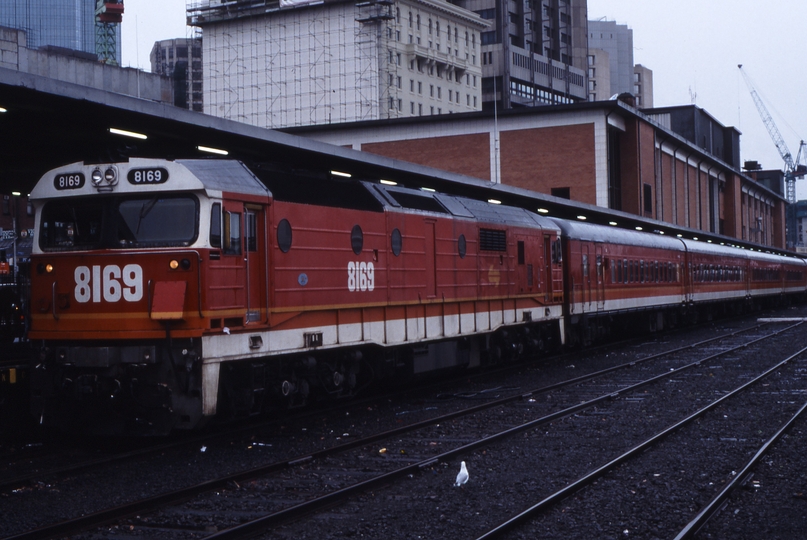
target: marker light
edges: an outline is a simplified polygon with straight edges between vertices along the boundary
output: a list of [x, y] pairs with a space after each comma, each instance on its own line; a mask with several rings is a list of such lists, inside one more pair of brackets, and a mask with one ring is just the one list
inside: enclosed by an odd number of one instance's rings
[[350, 178], [353, 176], [349, 173], [333, 170], [329, 171], [332, 175], [346, 178]]
[[173, 270], [177, 269], [179, 265], [178, 261], [176, 260], [171, 260], [169, 264], [170, 268]]
[[114, 128], [109, 128], [109, 132], [113, 134], [144, 140], [148, 139], [147, 135], [131, 131]]
[[396, 186], [397, 184], [397, 182], [393, 182], [395, 181], [381, 179], [380, 182], [382, 184], [392, 186]]

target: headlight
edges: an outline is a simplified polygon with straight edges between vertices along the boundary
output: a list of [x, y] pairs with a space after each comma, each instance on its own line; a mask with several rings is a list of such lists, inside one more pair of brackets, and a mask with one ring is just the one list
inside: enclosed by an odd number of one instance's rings
[[100, 185], [103, 180], [103, 175], [100, 169], [96, 167], [93, 171], [91, 175], [91, 179], [93, 186], [96, 186]]
[[108, 185], [113, 185], [117, 184], [118, 180], [118, 172], [115, 166], [110, 166], [105, 170], [104, 175], [104, 179]]

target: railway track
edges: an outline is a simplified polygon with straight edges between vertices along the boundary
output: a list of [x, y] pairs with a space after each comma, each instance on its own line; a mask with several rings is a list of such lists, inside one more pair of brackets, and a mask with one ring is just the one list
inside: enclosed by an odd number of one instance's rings
[[[46, 538], [70, 534], [116, 520], [121, 523], [129, 516], [141, 514], [146, 511], [173, 505], [179, 501], [204, 494], [240, 491], [243, 484], [264, 486], [258, 491], [272, 491], [263, 478], [268, 474], [288, 474], [277, 476], [282, 493], [273, 495], [283, 501], [275, 511], [217, 533], [214, 537], [239, 537], [287, 522], [315, 509], [328, 507], [349, 496], [356, 496], [383, 485], [403, 480], [424, 471], [438, 471], [452, 460], [516, 435], [613, 401], [618, 396], [634, 394], [641, 388], [698, 366], [704, 362], [745, 348], [779, 333], [794, 329], [794, 325], [760, 336], [747, 336], [761, 330], [762, 326], [705, 341], [695, 345], [714, 349], [720, 341], [720, 351], [703, 354], [699, 360], [672, 369], [667, 366], [679, 355], [696, 350], [694, 344], [655, 355], [650, 355], [591, 374], [475, 406], [365, 438], [352, 440], [327, 449], [204, 482], [191, 487], [164, 494], [19, 535], [12, 538]], [[490, 422], [502, 423], [501, 407], [510, 407], [507, 417], [509, 424], [517, 414], [532, 417], [498, 433], [481, 439], [457, 434], [450, 438], [434, 431], [457, 419], [474, 415], [487, 414]], [[655, 365], [659, 374], [627, 386], [617, 381], [598, 396], [579, 403], [579, 385], [618, 372], [635, 371], [637, 366], [650, 364], [663, 358], [669, 359]], [[313, 485], [319, 482], [311, 479], [330, 475], [325, 492], [318, 496], [309, 491], [295, 494], [305, 499], [295, 503], [289, 493], [300, 483]], [[358, 472], [333, 475], [330, 470], [349, 467], [328, 466], [328, 461], [351, 451], [358, 451], [350, 460], [358, 463]], [[142, 517], [128, 524], [140, 530], [175, 530], [177, 525], [160, 522], [160, 518]], [[535, 404], [539, 395], [550, 396], [548, 408], [555, 411], [535, 417]], [[222, 522], [215, 519], [216, 526], [198, 524], [184, 528], [203, 535], [219, 527]], [[568, 399], [578, 403], [573, 406], [561, 406], [558, 392], [578, 386]], [[297, 471], [307, 471], [314, 476], [305, 481], [297, 478]], [[417, 450], [416, 440], [439, 441]], [[378, 470], [369, 470], [368, 462], [385, 464]], [[590, 386], [583, 393], [592, 392]], [[385, 440], [390, 442], [379, 447]]]
[[[100, 466], [111, 466], [183, 448], [196, 448], [213, 445], [218, 441], [256, 432], [271, 430], [283, 422], [298, 423], [321, 415], [322, 411], [315, 407], [311, 410], [284, 415], [282, 419], [256, 420], [218, 426], [214, 430], [192, 435], [175, 435], [172, 439], [155, 444], [145, 443], [141, 440], [127, 440], [121, 443], [100, 438], [76, 441], [67, 436], [43, 439], [41, 435], [30, 435], [20, 439], [17, 445], [1, 449], [4, 453], [1, 457], [5, 462], [0, 468], [0, 493], [33, 483], [43, 483], [78, 474]], [[465, 382], [500, 375], [532, 365], [528, 362], [499, 366], [485, 371], [430, 383], [420, 387], [419, 392], [426, 393], [444, 387], [453, 380]], [[375, 407], [380, 402], [396, 400], [407, 393], [412, 393], [411, 387], [332, 405], [328, 408], [329, 414], [339, 411], [367, 407]], [[480, 391], [459, 392], [448, 395], [442, 394], [442, 398], [456, 398], [460, 400], [490, 400], [494, 394], [503, 390], [494, 388]], [[588, 355], [611, 350], [641, 341], [634, 338], [587, 349]], [[561, 361], [565, 358], [575, 358], [578, 352], [545, 356], [541, 362]], [[27, 418], [27, 410], [17, 411]], [[88, 456], [83, 448], [91, 448]], [[737, 331], [749, 331], [744, 328]]]

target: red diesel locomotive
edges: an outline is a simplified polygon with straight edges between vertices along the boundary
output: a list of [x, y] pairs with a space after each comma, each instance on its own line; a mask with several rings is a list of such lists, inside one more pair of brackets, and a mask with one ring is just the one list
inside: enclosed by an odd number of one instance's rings
[[350, 396], [372, 382], [497, 362], [571, 341], [585, 344], [625, 323], [660, 328], [681, 318], [805, 292], [807, 272], [802, 260], [638, 232], [543, 217], [523, 209], [367, 181], [344, 181], [284, 172], [227, 160], [133, 160], [123, 163], [92, 165], [77, 163], [47, 173], [30, 195], [36, 214], [32, 275], [30, 338], [36, 349], [31, 378], [33, 414], [44, 423], [106, 432], [153, 434], [201, 426], [212, 416], [240, 416], [304, 404], [314, 398]]
[[561, 340], [563, 300], [559, 231], [556, 223], [524, 210], [427, 192], [363, 182], [337, 183], [330, 179], [286, 175], [224, 160], [172, 161], [133, 159], [126, 163], [96, 165], [72, 164], [47, 174], [30, 194], [36, 209], [36, 234], [32, 265], [31, 327], [29, 337], [38, 349], [33, 375], [32, 412], [45, 423], [66, 425], [73, 420], [106, 431], [162, 433], [174, 428], [194, 428], [215, 414], [246, 415], [272, 407], [302, 405], [313, 395], [346, 396], [374, 380], [461, 366], [472, 366]]

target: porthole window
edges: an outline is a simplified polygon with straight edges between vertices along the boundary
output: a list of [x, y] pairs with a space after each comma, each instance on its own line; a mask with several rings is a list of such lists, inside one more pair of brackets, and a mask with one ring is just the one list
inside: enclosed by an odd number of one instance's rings
[[465, 236], [461, 234], [458, 239], [458, 253], [461, 258], [464, 258], [466, 254], [467, 245], [466, 244], [466, 240]]
[[398, 228], [394, 228], [391, 234], [391, 247], [392, 251], [395, 256], [399, 256], [402, 250], [402, 237], [401, 233]]
[[289, 221], [283, 218], [278, 224], [277, 231], [277, 240], [279, 249], [284, 253], [288, 252], [292, 244], [292, 230]]
[[352, 230], [351, 235], [351, 244], [353, 252], [357, 255], [359, 255], [363, 248], [363, 233], [361, 228], [359, 225], [355, 225]]

